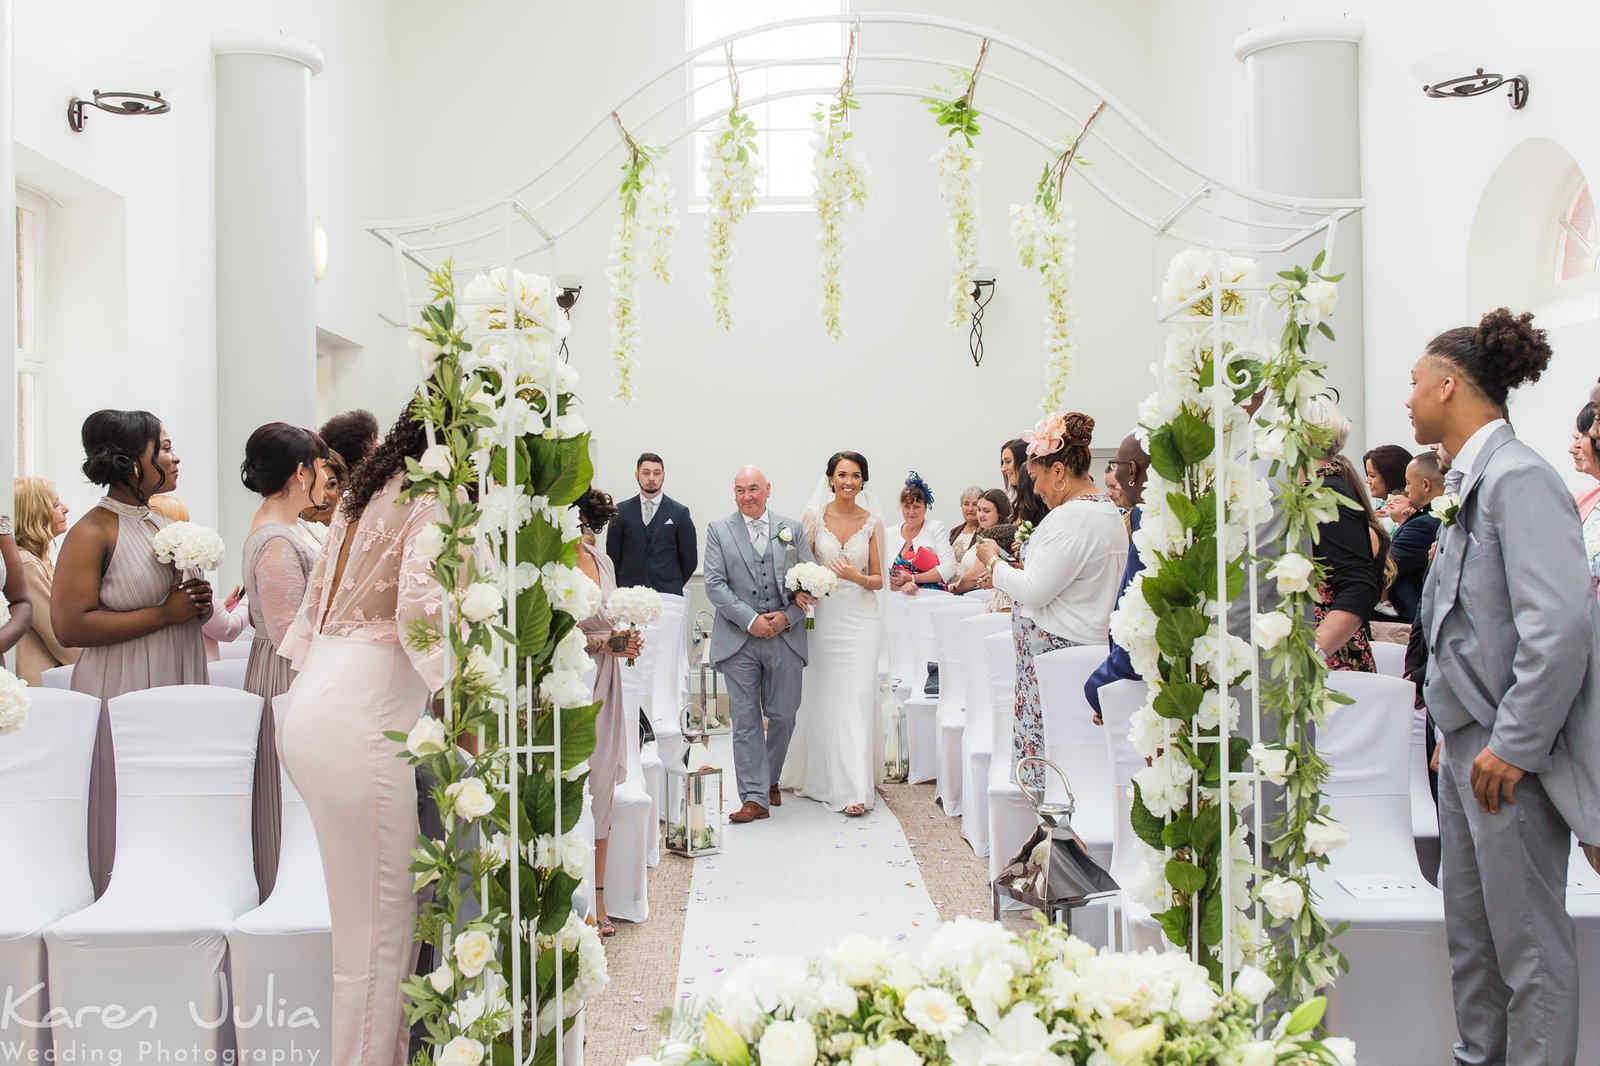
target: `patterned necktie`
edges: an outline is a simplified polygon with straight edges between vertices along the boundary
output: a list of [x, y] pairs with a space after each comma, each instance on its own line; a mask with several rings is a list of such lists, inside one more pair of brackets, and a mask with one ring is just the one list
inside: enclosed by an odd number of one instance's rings
[[767, 534], [767, 523], [764, 517], [751, 523], [751, 535], [752, 543], [755, 553], [758, 558], [762, 557], [766, 554], [768, 545]]
[[643, 501], [643, 518], [644, 524], [648, 525], [652, 522], [657, 504], [657, 500], [647, 499]]

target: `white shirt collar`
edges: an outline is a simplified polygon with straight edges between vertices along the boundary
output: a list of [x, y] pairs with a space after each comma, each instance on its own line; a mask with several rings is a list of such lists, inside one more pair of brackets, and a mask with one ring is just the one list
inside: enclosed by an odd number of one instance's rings
[[742, 516], [748, 527], [752, 527], [758, 523], [766, 523], [768, 515], [765, 511], [758, 517]]
[[640, 495], [641, 501], [659, 502], [663, 495], [663, 491], [659, 490], [654, 494], [647, 494], [641, 491]]
[[1463, 483], [1472, 475], [1478, 459], [1489, 438], [1500, 427], [1507, 425], [1506, 420], [1497, 418], [1492, 420], [1481, 427], [1469, 438], [1452, 461], [1452, 469], [1460, 469]]

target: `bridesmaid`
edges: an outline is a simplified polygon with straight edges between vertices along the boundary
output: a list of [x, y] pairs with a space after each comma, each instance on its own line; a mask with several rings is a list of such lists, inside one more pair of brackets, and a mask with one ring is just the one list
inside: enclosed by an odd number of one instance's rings
[[17, 648], [17, 675], [31, 686], [41, 686], [43, 671], [76, 662], [80, 654], [77, 649], [63, 647], [52, 628], [50, 609], [55, 568], [50, 549], [55, 540], [66, 532], [68, 508], [60, 500], [53, 482], [38, 477], [21, 477], [14, 481], [16, 520], [15, 540], [18, 547], [32, 607], [32, 622]]
[[278, 647], [302, 605], [311, 572], [319, 554], [298, 529], [300, 512], [313, 507], [322, 499], [328, 448], [313, 432], [277, 421], [260, 427], [248, 438], [240, 475], [245, 487], [263, 497], [242, 548], [242, 576], [254, 638], [246, 668], [244, 689], [263, 697], [264, 702], [256, 755], [253, 823], [255, 866], [261, 899], [267, 899], [276, 880], [281, 829], [281, 791], [272, 700], [287, 691], [295, 676], [292, 666], [278, 654]]
[[332, 1061], [345, 1066], [395, 1066], [406, 1061], [408, 1034], [400, 983], [413, 974], [418, 950], [414, 937], [418, 906], [410, 867], [419, 824], [415, 774], [385, 730], [408, 733], [445, 681], [446, 655], [441, 644], [419, 649], [408, 638], [415, 626], [444, 624], [444, 597], [429, 560], [415, 551], [416, 537], [438, 519], [434, 497], [399, 498], [407, 483], [406, 460], [419, 458], [431, 440], [424, 425], [412, 417], [409, 404], [381, 445], [353, 474], [311, 576], [299, 614], [276, 647], [298, 673], [277, 730], [281, 762], [304, 799], [316, 831], [330, 904], [333, 962]]
[[[201, 627], [213, 611], [211, 585], [200, 576], [181, 580], [173, 567], [156, 559], [153, 537], [168, 521], [150, 513], [148, 501], [155, 494], [177, 488], [180, 461], [160, 420], [146, 411], [101, 410], [90, 415], [81, 426], [85, 476], [108, 492], [66, 535], [58, 559], [51, 608], [53, 627], [62, 645], [84, 648], [72, 674], [72, 689], [106, 700], [130, 692], [161, 686], [208, 683]], [[115, 767], [109, 712], [102, 708], [91, 770], [88, 824], [90, 871], [97, 899], [109, 884], [115, 853]]]
[[602, 704], [596, 719], [596, 741], [588, 778], [594, 824], [596, 897], [593, 920], [601, 937], [615, 936], [615, 926], [608, 921], [603, 894], [611, 819], [616, 785], [626, 775], [629, 723], [622, 702], [622, 683], [618, 659], [638, 657], [642, 652], [642, 637], [613, 627], [604, 605], [617, 588], [613, 564], [606, 553], [594, 549], [593, 540], [618, 513], [610, 495], [592, 488], [576, 503], [583, 532], [576, 566], [600, 587], [603, 603], [596, 613], [578, 624], [586, 639], [585, 649], [596, 664], [593, 697]]

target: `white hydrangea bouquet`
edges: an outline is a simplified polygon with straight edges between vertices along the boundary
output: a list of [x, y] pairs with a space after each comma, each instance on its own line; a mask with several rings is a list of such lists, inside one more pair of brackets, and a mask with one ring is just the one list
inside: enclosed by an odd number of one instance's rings
[[25, 726], [31, 701], [27, 684], [11, 672], [0, 666], [0, 736], [18, 731]]
[[[663, 606], [659, 594], [653, 589], [646, 586], [630, 586], [615, 590], [605, 608], [614, 624], [636, 631], [653, 623], [661, 617]], [[626, 664], [631, 667], [635, 665], [635, 659], [629, 658]]]
[[[813, 562], [800, 562], [788, 571], [785, 581], [786, 588], [792, 593], [802, 591], [819, 598], [830, 594], [837, 586], [837, 575], [829, 568]], [[815, 628], [814, 609], [806, 609], [806, 626], [808, 630]]]
[[214, 571], [219, 568], [225, 552], [224, 542], [216, 530], [190, 522], [178, 521], [164, 527], [154, 536], [153, 545], [160, 562], [174, 566], [181, 571]]
[[1182, 953], [1102, 953], [1056, 926], [1045, 926], [1019, 939], [1000, 925], [962, 917], [938, 927], [916, 960], [890, 951], [886, 940], [857, 935], [844, 938], [819, 961], [775, 956], [752, 960], [733, 973], [696, 1015], [680, 1015], [669, 1038], [650, 1056], [633, 1059], [628, 1066], [822, 1066], [917, 1066], [922, 1063], [1123, 1066], [1159, 1063], [1354, 1066], [1354, 1046], [1348, 1039], [1314, 1036], [1327, 1004], [1314, 997], [1279, 1018], [1263, 1038], [1257, 1032], [1257, 1010], [1274, 987], [1270, 977], [1246, 966], [1225, 997], [1212, 985], [1205, 970]]

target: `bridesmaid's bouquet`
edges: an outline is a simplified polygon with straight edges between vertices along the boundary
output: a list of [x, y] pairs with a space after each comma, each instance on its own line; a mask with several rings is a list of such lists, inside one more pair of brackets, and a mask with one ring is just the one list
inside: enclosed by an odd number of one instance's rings
[[223, 540], [215, 530], [189, 522], [178, 521], [169, 524], [156, 533], [152, 542], [159, 561], [174, 566], [179, 570], [215, 571], [219, 568], [225, 552]]
[[[833, 591], [837, 583], [837, 575], [829, 568], [813, 562], [801, 562], [788, 571], [785, 581], [786, 588], [791, 592], [803, 591], [815, 597], [826, 596]], [[812, 608], [806, 611], [806, 626], [808, 630], [816, 628]]]
[[[607, 612], [613, 622], [625, 628], [636, 631], [655, 622], [661, 615], [663, 607], [659, 594], [653, 589], [646, 586], [632, 586], [615, 590], [606, 605]], [[635, 665], [635, 660], [631, 657], [626, 664], [631, 667]]]

